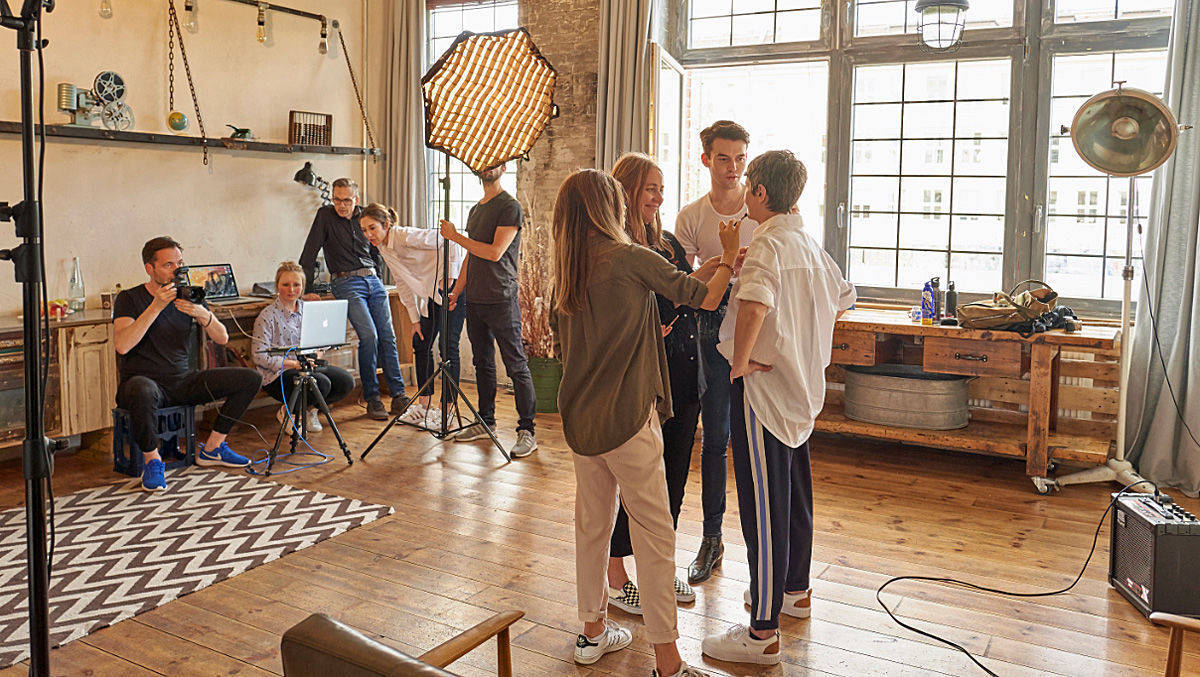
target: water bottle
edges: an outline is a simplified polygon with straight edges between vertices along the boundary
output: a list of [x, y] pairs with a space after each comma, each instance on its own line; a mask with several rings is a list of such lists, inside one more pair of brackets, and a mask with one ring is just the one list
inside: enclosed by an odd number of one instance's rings
[[83, 311], [86, 297], [83, 279], [78, 257], [74, 257], [72, 271], [69, 280], [68, 294], [69, 304], [69, 308], [74, 311]]

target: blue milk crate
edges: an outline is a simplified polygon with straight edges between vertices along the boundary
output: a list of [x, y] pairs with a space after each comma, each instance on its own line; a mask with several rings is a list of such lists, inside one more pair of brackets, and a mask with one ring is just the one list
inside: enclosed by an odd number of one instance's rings
[[[196, 448], [194, 406], [181, 406], [160, 408], [156, 412], [158, 427], [159, 452], [168, 470], [194, 464]], [[126, 410], [116, 408], [112, 410], [113, 420], [113, 447], [114, 471], [133, 477], [141, 476], [143, 467], [143, 453], [134, 440], [131, 432], [129, 415]]]

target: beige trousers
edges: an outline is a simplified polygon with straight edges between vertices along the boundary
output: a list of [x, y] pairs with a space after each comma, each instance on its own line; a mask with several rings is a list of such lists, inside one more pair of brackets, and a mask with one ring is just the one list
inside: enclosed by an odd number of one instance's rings
[[675, 535], [669, 509], [663, 457], [663, 438], [657, 415], [653, 410], [646, 425], [631, 439], [615, 449], [597, 456], [573, 455], [576, 480], [575, 520], [577, 587], [580, 620], [592, 623], [605, 618], [608, 602], [606, 575], [610, 540], [616, 517], [619, 496], [627, 512], [647, 639], [653, 644], [668, 643], [678, 638], [674, 589], [675, 567], [674, 559]]

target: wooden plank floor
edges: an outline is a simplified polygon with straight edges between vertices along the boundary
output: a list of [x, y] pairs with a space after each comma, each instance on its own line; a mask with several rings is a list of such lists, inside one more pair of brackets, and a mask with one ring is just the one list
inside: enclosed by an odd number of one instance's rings
[[[357, 462], [350, 468], [338, 456], [327, 465], [277, 477], [279, 482], [395, 506], [395, 515], [242, 574], [52, 651], [53, 674], [130, 675], [280, 674], [279, 637], [311, 612], [325, 612], [390, 645], [417, 654], [500, 610], [523, 609], [527, 615], [513, 628], [514, 660], [518, 675], [647, 675], [653, 662], [639, 620], [614, 609], [612, 617], [634, 629], [634, 645], [585, 669], [571, 663], [576, 620], [573, 553], [573, 472], [557, 416], [538, 415], [539, 452], [509, 464], [483, 443], [444, 444], [409, 428], [398, 429], [362, 463], [356, 457], [380, 427], [350, 404], [335, 411]], [[816, 511], [813, 618], [782, 620], [784, 666], [756, 671], [702, 660], [699, 647], [702, 636], [747, 618], [741, 597], [749, 579], [730, 473], [724, 566], [679, 613], [680, 646], [686, 660], [729, 674], [881, 675], [982, 674], [963, 655], [897, 627], [876, 604], [875, 588], [892, 576], [908, 574], [965, 577], [980, 584], [1024, 591], [1059, 588], [1075, 578], [1112, 486], [1078, 486], [1049, 497], [1036, 496], [1018, 461], [820, 436], [812, 442]], [[1142, 675], [1162, 672], [1168, 633], [1150, 624], [1106, 583], [1107, 541], [1103, 536], [1081, 584], [1067, 595], [1025, 601], [940, 586], [901, 582], [883, 595], [899, 615], [969, 648], [1000, 675]], [[107, 437], [87, 449], [59, 459], [54, 485], [58, 495], [115, 480]], [[698, 443], [677, 538], [676, 563], [685, 568], [699, 545], [701, 530]], [[451, 666], [463, 675], [495, 674], [493, 642]], [[24, 500], [18, 462], [5, 465], [0, 507], [17, 506]], [[1188, 674], [1200, 674], [1200, 639], [1190, 636], [1183, 665]], [[258, 409], [247, 415], [271, 439], [277, 426], [270, 410]], [[501, 395], [500, 427], [505, 440], [513, 438], [511, 398]], [[232, 440], [243, 451], [264, 446], [255, 431], [242, 428]], [[313, 436], [314, 446], [328, 451], [337, 448], [329, 431]], [[17, 664], [0, 676], [25, 675], [27, 666]], [[1200, 501], [1180, 500], [1190, 511], [1200, 511]]]

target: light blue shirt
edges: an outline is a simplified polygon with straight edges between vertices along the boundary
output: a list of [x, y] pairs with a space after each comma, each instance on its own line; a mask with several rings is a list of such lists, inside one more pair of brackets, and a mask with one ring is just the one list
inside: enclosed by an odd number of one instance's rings
[[253, 359], [263, 377], [263, 385], [270, 383], [278, 378], [283, 367], [284, 355], [271, 355], [263, 352], [270, 348], [299, 346], [304, 302], [300, 299], [296, 312], [289, 311], [278, 298], [274, 302], [261, 311], [254, 323], [252, 349]]

